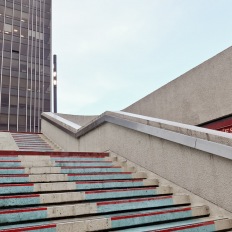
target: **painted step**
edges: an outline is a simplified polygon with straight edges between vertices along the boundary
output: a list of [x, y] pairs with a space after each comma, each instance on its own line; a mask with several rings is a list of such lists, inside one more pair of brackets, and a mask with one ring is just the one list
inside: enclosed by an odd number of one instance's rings
[[36, 183], [45, 182], [49, 182], [70, 181], [81, 181], [112, 180], [133, 179], [143, 179], [147, 178], [147, 174], [144, 172], [133, 173], [131, 172], [113, 172], [111, 173], [97, 173], [75, 174], [43, 174], [37, 175], [39, 174], [31, 175], [26, 174], [8, 175], [0, 175], [0, 184], [9, 183], [25, 183], [38, 182]]
[[181, 232], [209, 232], [222, 231], [226, 231], [230, 229], [232, 229], [232, 219], [226, 219], [228, 218], [222, 219], [213, 219], [208, 218], [204, 219], [197, 219], [182, 221], [174, 222], [165, 224], [148, 226], [134, 228], [132, 229], [115, 230], [113, 231], [124, 232], [172, 232], [176, 231]]
[[114, 156], [109, 156], [109, 153], [104, 153], [74, 152], [54, 152], [46, 151], [42, 152], [34, 151], [0, 151], [0, 159], [1, 161], [8, 160], [13, 160], [25, 162], [31, 162], [40, 161], [38, 162], [45, 161], [115, 161], [118, 159]]
[[27, 151], [24, 152], [20, 151], [9, 151], [1, 150], [0, 152], [0, 156], [35, 156], [40, 157], [44, 156], [55, 157], [77, 157], [102, 158], [109, 157], [109, 153], [105, 152], [63, 152], [57, 151], [47, 152], [31, 151], [33, 152]]
[[31, 205], [48, 204], [59, 203], [72, 202], [85, 201], [103, 199], [110, 199], [127, 198], [143, 196], [150, 196], [163, 195], [172, 194], [172, 188], [168, 186], [164, 186], [160, 187], [155, 187], [133, 188], [122, 189], [108, 190], [97, 190], [93, 191], [73, 192], [52, 193], [50, 194], [38, 194], [22, 195], [4, 196], [0, 197], [0, 207], [21, 206], [21, 205], [26, 206]]
[[174, 196], [165, 196], [144, 198], [132, 199], [127, 200], [107, 201], [92, 203], [75, 204], [69, 205], [64, 205], [45, 207], [23, 208], [7, 210], [0, 210], [0, 224], [9, 223], [13, 223], [33, 220], [37, 220], [57, 218], [71, 217], [75, 216], [84, 215], [114, 212], [131, 210], [140, 209], [152, 208], [172, 206], [179, 205], [190, 204], [190, 200], [188, 195], [178, 195]]
[[71, 182], [64, 182], [42, 183], [35, 183], [13, 184], [0, 184], [0, 195], [17, 194], [22, 193], [26, 193], [49, 192], [61, 191], [84, 190], [99, 189], [122, 188], [129, 188], [149, 186], [158, 186], [159, 184], [158, 180], [156, 179], [136, 179], [132, 180], [113, 180], [93, 181]]
[[36, 156], [38, 155], [32, 156], [29, 155], [25, 156], [20, 155], [18, 156], [6, 156], [0, 155], [0, 160], [3, 161], [9, 161], [7, 160], [26, 162], [35, 162], [35, 160], [39, 162], [50, 162], [54, 161], [56, 162], [63, 161], [61, 162], [79, 161], [93, 161], [91, 162], [98, 161], [115, 161], [118, 159], [115, 157], [100, 157], [88, 156], [82, 157], [76, 156], [78, 157], [70, 156], [72, 157], [66, 156], [61, 157], [59, 156], [44, 156], [46, 155], [40, 156]]
[[110, 167], [100, 166], [84, 166], [86, 167], [78, 166], [71, 166], [67, 167], [32, 167], [28, 168], [20, 167], [1, 167], [0, 170], [0, 174], [5, 175], [26, 174], [57, 174], [72, 174], [91, 173], [95, 173], [124, 172], [134, 172], [136, 169], [133, 167], [128, 167], [114, 166]]
[[75, 166], [79, 166], [83, 167], [88, 166], [102, 166], [106, 167], [117, 166], [121, 166], [122, 164], [118, 162], [106, 161], [54, 161], [48, 160], [38, 161], [36, 162], [32, 160], [30, 161], [9, 160], [8, 160], [0, 160], [0, 167], [61, 167], [66, 166], [70, 167]]
[[[83, 219], [71, 219], [62, 220], [62, 222], [58, 220], [49, 223], [48, 225], [46, 222], [38, 224], [32, 223], [26, 224], [24, 228], [20, 227], [23, 225], [17, 225], [13, 226], [14, 230], [18, 229], [18, 231], [35, 231], [40, 231], [41, 229], [45, 229], [52, 228], [52, 231], [64, 232], [66, 231], [73, 232], [79, 231], [93, 231], [106, 230], [124, 227], [132, 226], [136, 226], [151, 223], [162, 222], [174, 220], [178, 220], [195, 217], [204, 216], [209, 215], [209, 210], [207, 206], [201, 206], [197, 207], [182, 207], [169, 209], [153, 210], [149, 210], [139, 211], [132, 213], [120, 213], [108, 216], [109, 215], [85, 220]], [[7, 226], [1, 228], [7, 228]], [[8, 229], [7, 232], [11, 232]]]

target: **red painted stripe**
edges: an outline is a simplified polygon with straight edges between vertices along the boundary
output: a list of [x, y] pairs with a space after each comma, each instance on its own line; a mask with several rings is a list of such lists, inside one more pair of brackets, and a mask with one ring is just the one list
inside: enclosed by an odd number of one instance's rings
[[0, 184], [0, 187], [24, 187], [27, 186], [25, 187], [30, 186], [34, 186], [34, 184], [32, 183], [29, 183], [25, 184]]
[[25, 152], [19, 151], [5, 151], [1, 150], [0, 153], [0, 157], [1, 155], [6, 156], [10, 156], [15, 155], [13, 156], [24, 155], [29, 155], [33, 156], [33, 155], [58, 157], [102, 157], [100, 158], [108, 157], [109, 155], [109, 153], [87, 152], [67, 152], [49, 151], [23, 151]]
[[96, 181], [89, 181], [83, 182], [85, 181], [77, 182], [75, 183], [77, 184], [90, 184], [99, 183], [103, 183], [118, 182], [143, 182], [143, 180], [139, 179], [135, 179], [131, 180], [110, 180]]
[[119, 166], [108, 167], [104, 166], [83, 166], [85, 167], [81, 166], [62, 166], [61, 169], [87, 169], [94, 168], [92, 169], [99, 168], [111, 168], [109, 169], [122, 168]]
[[48, 209], [45, 207], [42, 208], [30, 208], [24, 209], [10, 210], [4, 210], [0, 211], [0, 214], [9, 214], [18, 213], [31, 212], [40, 211], [44, 211]]
[[193, 209], [189, 207], [188, 208], [184, 208], [171, 210], [162, 211], [146, 213], [136, 214], [128, 215], [120, 216], [116, 216], [111, 218], [112, 221], [117, 220], [130, 219], [128, 218], [144, 217], [158, 215], [172, 213], [183, 212], [190, 211]]
[[32, 194], [30, 195], [19, 195], [9, 196], [5, 196], [1, 197], [0, 195], [0, 200], [10, 199], [21, 198], [37, 198], [41, 196], [38, 194]]
[[6, 178], [9, 177], [7, 178], [12, 177], [29, 177], [29, 175], [27, 174], [15, 174], [17, 175], [11, 174], [13, 175], [0, 175], [1, 178]]
[[107, 172], [103, 173], [93, 173], [79, 174], [66, 174], [69, 176], [91, 176], [95, 175], [93, 176], [98, 175], [116, 175], [120, 174], [118, 175], [128, 174], [132, 174], [132, 172], [118, 172], [120, 173], [114, 172]]
[[154, 187], [150, 187], [146, 188], [132, 188], [126, 189], [110, 190], [104, 190], [88, 191], [84, 193], [87, 194], [95, 194], [100, 193], [115, 192], [120, 192], [135, 191], [142, 191], [151, 190], [155, 190], [158, 188]]
[[116, 204], [120, 204], [129, 203], [136, 202], [151, 201], [155, 201], [167, 199], [171, 199], [173, 197], [171, 196], [165, 196], [161, 197], [157, 197], [145, 198], [137, 199], [123, 200], [113, 201], [99, 202], [98, 201], [97, 206], [107, 205]]
[[151, 232], [169, 232], [176, 231], [180, 231], [184, 229], [188, 229], [195, 228], [203, 226], [214, 225], [214, 221], [207, 221], [209, 222], [205, 222], [196, 224], [187, 225], [178, 227], [165, 229], [156, 230], [148, 231]]
[[29, 227], [22, 228], [24, 227], [12, 229], [6, 229], [2, 231], [6, 232], [20, 232], [31, 231], [43, 229], [52, 228], [56, 228], [56, 225], [54, 224], [50, 224], [48, 225], [33, 226]]

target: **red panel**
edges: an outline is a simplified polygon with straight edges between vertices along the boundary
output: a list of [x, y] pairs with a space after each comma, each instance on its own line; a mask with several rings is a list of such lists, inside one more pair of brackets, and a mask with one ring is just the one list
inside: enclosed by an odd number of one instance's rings
[[232, 117], [227, 117], [229, 118], [220, 119], [216, 121], [203, 125], [202, 127], [206, 128], [220, 131], [228, 133], [232, 133]]

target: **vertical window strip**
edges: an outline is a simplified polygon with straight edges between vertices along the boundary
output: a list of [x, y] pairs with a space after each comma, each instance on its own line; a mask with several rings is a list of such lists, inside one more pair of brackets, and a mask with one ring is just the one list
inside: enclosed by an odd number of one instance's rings
[[9, 87], [9, 99], [8, 114], [8, 131], [10, 131], [10, 126], [11, 110], [11, 92], [12, 76], [12, 55], [13, 43], [14, 29], [13, 31], [14, 25], [14, 15], [15, 13], [14, 8], [15, 0], [13, 0], [13, 4], [12, 9], [13, 7], [12, 23], [11, 28], [12, 26], [11, 39], [11, 48], [10, 63], [10, 75], [9, 80], [10, 78]]
[[[45, 44], [45, 38], [44, 36], [43, 43], [43, 55], [42, 53], [43, 59], [42, 69], [43, 71], [43, 78], [42, 76], [43, 82], [42, 97], [42, 112], [44, 112], [44, 104], [45, 98], [44, 100], [45, 96], [45, 86], [44, 81], [45, 77], [44, 75], [45, 59], [45, 48], [44, 50]], [[45, 0], [44, 0], [43, 5], [43, 33], [45, 36]]]
[[29, 34], [30, 26], [31, 10], [31, 0], [29, 0], [29, 4], [28, 21], [28, 36], [27, 53], [27, 75], [26, 92], [26, 123], [25, 128], [26, 126], [26, 132], [28, 132], [28, 101], [29, 85], [29, 59], [30, 43]]
[[[32, 132], [32, 106], [33, 84], [33, 59], [34, 43], [33, 36], [31, 36], [31, 80], [30, 97], [30, 132]], [[31, 31], [33, 32], [34, 27], [33, 23], [34, 25], [34, 6], [35, 0], [33, 0], [32, 5], [32, 9], [31, 7], [32, 12], [31, 17]]]
[[38, 0], [36, 0], [35, 13], [35, 47], [34, 60], [35, 70], [35, 74], [34, 79], [35, 77], [34, 86], [34, 117], [33, 121], [34, 129], [33, 127], [34, 131], [32, 132], [36, 132], [36, 119], [37, 113], [36, 109], [37, 103], [37, 44], [38, 46], [37, 38], [38, 28], [37, 24], [38, 22], [37, 18], [38, 20], [37, 14], [38, 4]]
[[18, 92], [17, 107], [17, 133], [19, 130], [19, 121], [20, 113], [19, 115], [20, 106], [19, 108], [20, 104], [20, 88], [21, 72], [21, 45], [22, 41], [21, 37], [22, 33], [22, 1], [21, 1], [20, 22], [20, 32], [19, 36], [20, 34], [19, 50], [19, 59], [18, 70], [19, 68], [18, 73]]
[[[5, 37], [4, 28], [2, 31], [3, 36], [2, 47], [1, 64], [1, 72], [0, 76], [1, 74], [0, 79], [1, 77], [0, 82], [0, 115], [2, 112], [2, 91], [3, 75], [3, 68], [4, 52]], [[5, 0], [4, 13], [3, 18], [3, 22], [5, 26], [6, 7], [6, 0]]]
[[[41, 109], [41, 59], [40, 61], [41, 57], [41, 39], [40, 37], [39, 44], [39, 85], [38, 90], [39, 88], [38, 99], [38, 131], [36, 132], [40, 132], [40, 124], [41, 112], [42, 114]], [[40, 4], [39, 17], [39, 34], [43, 33], [42, 32], [41, 29], [42, 25], [41, 20], [42, 22], [42, 5], [41, 0], [40, 0]]]

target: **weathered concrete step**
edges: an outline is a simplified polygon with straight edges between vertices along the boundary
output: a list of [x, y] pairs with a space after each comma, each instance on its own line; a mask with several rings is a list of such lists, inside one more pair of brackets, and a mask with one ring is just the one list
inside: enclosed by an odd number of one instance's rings
[[55, 161], [59, 162], [60, 161], [64, 162], [77, 161], [115, 161], [118, 159], [115, 157], [111, 157], [105, 156], [107, 157], [83, 156], [76, 156], [78, 157], [70, 156], [44, 156], [46, 155], [40, 156], [35, 155], [33, 156], [28, 155], [24, 156], [23, 155], [19, 155], [11, 156], [13, 155], [8, 156], [0, 155], [0, 160], [3, 161], [14, 160], [24, 162], [36, 162], [34, 161], [41, 162], [49, 162]]
[[207, 218], [203, 219], [195, 219], [183, 221], [174, 222], [165, 224], [148, 226], [134, 228], [132, 229], [115, 230], [113, 231], [128, 232], [172, 232], [176, 231], [181, 232], [181, 231], [186, 232], [208, 232], [223, 231], [227, 231], [232, 228], [232, 219], [226, 219], [228, 218], [220, 219]]
[[23, 193], [29, 193], [46, 192], [65, 191], [80, 190], [103, 189], [126, 188], [140, 187], [149, 186], [158, 186], [159, 184], [158, 180], [156, 179], [135, 179], [131, 180], [113, 180], [93, 181], [71, 182], [64, 182], [42, 183], [35, 183], [13, 184], [0, 184], [0, 195], [16, 194]]
[[4, 196], [0, 197], [0, 207], [21, 206], [21, 205], [25, 206], [32, 205], [47, 204], [60, 203], [71, 202], [86, 201], [102, 199], [111, 199], [128, 198], [135, 197], [163, 195], [172, 194], [172, 188], [168, 186], [163, 186], [161, 187], [155, 187], [133, 188], [108, 190], [83, 191], [81, 192], [66, 192], [58, 193], [42, 194], [16, 195]]
[[132, 179], [143, 179], [147, 178], [147, 174], [144, 172], [133, 173], [131, 172], [112, 172], [108, 173], [96, 173], [74, 174], [38, 174], [30, 175], [26, 174], [6, 175], [0, 175], [0, 184], [7, 183], [27, 183], [36, 182], [38, 183], [43, 182], [49, 182], [70, 181], [81, 181], [102, 180], [111, 180]]
[[109, 167], [103, 166], [84, 166], [86, 167], [80, 166], [70, 166], [68, 167], [31, 167], [27, 168], [21, 167], [1, 167], [0, 170], [0, 174], [5, 175], [26, 174], [50, 174], [54, 173], [61, 174], [67, 174], [96, 173], [118, 172], [134, 172], [136, 169], [133, 167], [129, 167], [113, 166]]
[[36, 157], [40, 159], [43, 157], [63, 158], [79, 158], [102, 158], [109, 157], [109, 153], [101, 152], [66, 152], [54, 151], [50, 152], [28, 151], [23, 152], [21, 151], [2, 151], [4, 150], [0, 151], [0, 157], [26, 157], [24, 156], [31, 157]]
[[[112, 215], [99, 217], [94, 217], [85, 220], [76, 218], [72, 219], [73, 220], [68, 219], [60, 221], [60, 220], [53, 221], [48, 224], [46, 222], [38, 224], [34, 223], [27, 223], [22, 229], [21, 225], [17, 225], [13, 226], [14, 229], [18, 229], [19, 232], [24, 230], [25, 231], [41, 231], [41, 229], [45, 229], [52, 228], [52, 231], [62, 232], [91, 231], [108, 230], [118, 228], [133, 226], [137, 226], [150, 223], [163, 222], [174, 220], [178, 220], [195, 217], [205, 216], [209, 214], [208, 206], [200, 206], [198, 207], [177, 207], [169, 209], [153, 210], [149, 210], [139, 211], [131, 213], [120, 213]], [[3, 228], [7, 229], [7, 225], [6, 227], [2, 227]], [[135, 232], [137, 230], [134, 228]], [[10, 232], [10, 230], [5, 231]], [[1, 226], [0, 230], [1, 231]]]
[[93, 203], [89, 203], [66, 205], [62, 205], [45, 207], [22, 208], [7, 210], [0, 210], [0, 224], [11, 223], [35, 220], [70, 217], [82, 215], [91, 215], [95, 214], [121, 211], [125, 211], [139, 209], [163, 207], [179, 205], [190, 204], [190, 200], [188, 195], [177, 195], [173, 196], [166, 196], [143, 198], [136, 198], [124, 200], [110, 201], [105, 201]]
[[61, 167], [65, 166], [70, 167], [75, 166], [79, 166], [83, 167], [88, 166], [106, 166], [104, 167], [113, 166], [118, 166], [122, 165], [122, 163], [109, 161], [60, 161], [42, 160], [43, 161], [37, 160], [36, 162], [32, 160], [30, 161], [9, 160], [8, 160], [0, 160], [0, 167], [43, 167]]

